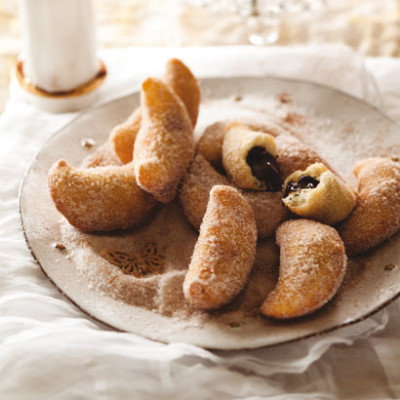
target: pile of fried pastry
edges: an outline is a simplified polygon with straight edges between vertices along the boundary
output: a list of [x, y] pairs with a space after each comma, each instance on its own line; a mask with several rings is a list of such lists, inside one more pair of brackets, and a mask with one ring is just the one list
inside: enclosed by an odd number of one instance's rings
[[57, 209], [73, 226], [82, 231], [103, 231], [134, 228], [145, 223], [162, 203], [168, 203], [178, 197], [184, 214], [189, 222], [199, 233], [183, 285], [184, 296], [193, 307], [205, 310], [215, 309], [231, 302], [243, 289], [254, 263], [257, 241], [275, 235], [280, 251], [279, 277], [276, 286], [261, 305], [261, 313], [271, 318], [286, 319], [303, 316], [319, 309], [337, 293], [346, 272], [347, 257], [360, 254], [376, 246], [396, 233], [400, 227], [400, 163], [397, 157], [365, 159], [353, 167], [358, 183], [357, 190], [353, 189], [315, 152], [277, 123], [262, 124], [227, 121], [217, 122], [207, 128], [198, 142], [194, 142], [193, 131], [197, 121], [201, 96], [198, 82], [188, 67], [178, 59], [168, 61], [163, 79], [149, 78], [142, 83], [140, 105], [127, 120], [113, 129], [104, 145], [79, 168], [72, 167], [64, 160], [57, 161], [49, 170], [48, 181], [51, 196]]

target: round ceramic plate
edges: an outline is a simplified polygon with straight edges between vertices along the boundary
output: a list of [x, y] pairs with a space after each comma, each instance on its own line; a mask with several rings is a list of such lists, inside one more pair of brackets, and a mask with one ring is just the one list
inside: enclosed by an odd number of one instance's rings
[[[20, 191], [20, 209], [24, 231], [31, 251], [47, 276], [67, 297], [89, 315], [117, 329], [134, 333], [163, 342], [184, 342], [214, 349], [236, 349], [262, 347], [295, 340], [329, 331], [364, 319], [398, 297], [400, 290], [400, 234], [396, 235], [377, 248], [359, 257], [349, 260], [346, 278], [339, 292], [330, 303], [312, 316], [282, 323], [259, 316], [258, 307], [275, 284], [278, 270], [278, 252], [272, 239], [260, 242], [257, 249], [256, 263], [244, 291], [233, 303], [221, 310], [209, 313], [193, 310], [185, 303], [182, 293], [182, 281], [198, 234], [187, 223], [177, 201], [160, 209], [147, 225], [133, 231], [104, 234], [84, 234], [71, 227], [59, 214], [52, 203], [47, 188], [47, 174], [51, 164], [63, 157], [76, 167], [105, 140], [113, 127], [124, 120], [139, 103], [139, 94], [135, 93], [84, 113], [52, 137], [38, 154], [27, 172]], [[228, 78], [224, 79], [205, 79], [201, 81], [203, 97], [196, 134], [197, 138], [207, 125], [218, 120], [231, 119], [251, 119], [259, 121], [271, 118], [285, 126], [295, 135], [318, 151], [334, 168], [353, 184], [352, 167], [355, 162], [365, 157], [400, 154], [397, 126], [380, 112], [361, 101], [328, 88], [304, 82], [271, 78]], [[119, 250], [131, 254], [141, 250], [148, 242], [160, 244], [166, 261], [165, 273], [141, 278], [125, 274], [101, 256], [102, 249]], [[91, 150], [81, 145], [84, 138], [92, 138], [96, 144]], [[54, 247], [55, 242], [65, 245], [64, 251]]]

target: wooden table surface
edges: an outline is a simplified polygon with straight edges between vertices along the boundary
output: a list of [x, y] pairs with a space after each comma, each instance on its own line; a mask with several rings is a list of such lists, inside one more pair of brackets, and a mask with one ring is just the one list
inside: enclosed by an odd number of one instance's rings
[[[253, 29], [254, 20], [241, 17], [238, 12], [227, 10], [211, 10], [210, 8], [191, 5], [190, 1], [176, 0], [93, 0], [95, 12], [98, 44], [100, 48], [132, 46], [189, 46], [249, 44], [249, 37]], [[279, 36], [276, 44], [281, 45], [312, 43], [345, 43], [366, 56], [400, 56], [400, 0], [326, 0], [324, 10], [317, 13], [304, 13], [296, 15], [284, 15], [279, 21], [278, 30]], [[0, 0], [0, 112], [3, 110], [8, 96], [8, 87], [10, 79], [10, 71], [13, 67], [21, 50], [20, 29], [17, 0]], [[261, 32], [267, 28], [261, 27]]]

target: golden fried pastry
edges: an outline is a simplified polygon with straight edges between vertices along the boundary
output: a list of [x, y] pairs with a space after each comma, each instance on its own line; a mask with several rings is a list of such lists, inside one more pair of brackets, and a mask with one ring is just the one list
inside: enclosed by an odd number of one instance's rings
[[306, 169], [302, 171], [296, 171], [287, 178], [284, 185], [285, 195], [283, 202], [294, 214], [306, 218], [314, 219], [327, 224], [333, 225], [343, 220], [351, 213], [356, 203], [356, 196], [353, 189], [338, 177], [326, 168], [324, 164], [320, 163], [316, 163], [311, 165]]
[[[188, 67], [184, 63], [177, 59], [171, 59], [166, 63], [165, 80], [166, 84], [178, 95], [185, 105], [189, 114], [193, 127], [196, 125], [199, 109], [201, 95], [198, 82]], [[114, 128], [110, 135], [110, 140], [114, 147], [115, 152], [123, 163], [128, 163], [133, 159], [134, 144], [141, 125], [141, 112], [139, 107], [133, 113], [126, 121]]]
[[242, 119], [239, 121], [220, 121], [208, 126], [200, 138], [197, 144], [197, 151], [203, 155], [207, 161], [209, 161], [217, 170], [221, 171], [223, 170], [222, 155], [222, 148], [225, 135], [227, 131], [227, 127], [234, 122], [238, 122], [252, 130], [267, 133], [275, 137], [276, 136], [287, 133], [287, 131], [272, 121], [268, 120], [263, 123], [258, 123], [252, 120]]
[[230, 123], [229, 121], [220, 121], [212, 124], [207, 127], [197, 143], [197, 152], [203, 155], [205, 159], [213, 165], [217, 170], [221, 171], [223, 170], [222, 161], [222, 149], [223, 143], [227, 128]]
[[252, 208], [237, 189], [222, 185], [217, 185], [211, 190], [209, 203], [201, 225], [199, 237], [196, 243], [188, 271], [185, 278], [183, 288], [185, 297], [193, 306], [203, 309], [214, 309], [228, 303], [234, 299], [244, 287], [254, 262], [257, 238], [256, 225]]
[[[184, 177], [180, 191], [180, 201], [182, 205], [184, 213], [191, 225], [198, 230], [206, 210], [209, 198], [209, 194], [213, 186], [218, 185], [230, 185], [225, 176], [217, 172], [209, 162], [199, 152], [192, 163], [190, 168]], [[252, 207], [255, 216], [259, 239], [268, 237], [274, 234], [277, 228], [288, 216], [288, 212], [282, 203], [282, 192], [253, 192], [241, 191], [242, 194]]]
[[393, 235], [400, 229], [400, 162], [395, 158], [369, 158], [358, 163], [354, 168], [354, 173], [358, 180], [358, 187], [359, 195], [357, 204], [353, 212], [348, 219], [344, 221], [339, 230], [339, 232], [345, 244], [346, 250], [348, 255], [356, 255], [364, 252], [379, 244]]
[[180, 201], [182, 205], [183, 211], [190, 224], [196, 229], [199, 230], [208, 204], [210, 191], [214, 185], [229, 185], [228, 180], [214, 169], [202, 155], [197, 153], [188, 171], [184, 176], [180, 190]]
[[181, 61], [175, 58], [169, 60], [166, 65], [166, 68], [164, 76], [165, 81], [184, 103], [191, 119], [193, 127], [196, 125], [201, 97], [201, 93], [198, 81], [187, 66]]
[[316, 163], [322, 163], [330, 170], [334, 172], [327, 162], [320, 157], [316, 152], [294, 137], [288, 134], [277, 136], [276, 141], [278, 157], [277, 159], [283, 181], [294, 172], [304, 170], [310, 165]]
[[117, 155], [122, 163], [127, 163], [131, 161], [133, 156], [133, 152], [134, 144], [138, 132], [139, 132], [141, 124], [141, 111], [138, 107], [128, 118], [126, 121], [121, 124], [116, 126], [112, 131], [110, 135], [110, 140], [114, 148], [114, 150]]
[[289, 213], [282, 203], [283, 192], [253, 192], [241, 191], [242, 194], [252, 207], [255, 215], [259, 239], [272, 236], [281, 223], [289, 217]]
[[122, 165], [120, 160], [114, 151], [113, 147], [109, 141], [104, 142], [94, 153], [84, 159], [81, 165], [81, 168], [90, 168], [102, 166], [107, 166], [112, 165], [117, 166]]
[[83, 169], [72, 168], [65, 160], [60, 160], [51, 167], [48, 176], [48, 184], [51, 196], [59, 212], [64, 215], [71, 225], [83, 231], [104, 231], [129, 228], [138, 225], [148, 218], [157, 203], [152, 196], [140, 189], [136, 183], [132, 164], [121, 166], [112, 166]]
[[183, 103], [171, 89], [163, 82], [154, 78], [148, 78], [142, 85], [141, 103], [142, 117], [142, 125], [135, 141], [133, 161], [137, 183], [143, 189], [154, 196], [157, 200], [166, 203], [174, 199], [178, 186], [193, 158], [194, 151], [193, 128], [187, 111]]
[[276, 237], [277, 243], [280, 247], [280, 267], [278, 283], [274, 289], [268, 296], [261, 308], [261, 312], [266, 316], [279, 319], [288, 319], [303, 316], [319, 309], [335, 295], [341, 284], [345, 274], [347, 261], [343, 242], [335, 229], [327, 225], [312, 220], [301, 219], [287, 221], [279, 227]]
[[275, 140], [273, 136], [262, 132], [252, 130], [245, 126], [239, 123], [232, 123], [227, 128], [227, 132], [223, 141], [222, 156], [224, 169], [234, 185], [243, 189], [250, 190], [276, 192], [282, 190], [282, 183], [280, 178], [280, 174], [276, 159], [277, 154]]

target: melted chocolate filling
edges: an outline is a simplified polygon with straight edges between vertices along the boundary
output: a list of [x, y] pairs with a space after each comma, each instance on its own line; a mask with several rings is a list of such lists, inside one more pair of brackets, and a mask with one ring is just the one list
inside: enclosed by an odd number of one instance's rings
[[278, 165], [275, 157], [270, 154], [262, 147], [254, 147], [248, 152], [246, 160], [247, 163], [250, 167], [253, 175], [260, 181], [265, 183], [267, 187], [266, 191], [275, 192], [282, 190], [282, 183], [280, 177], [280, 173]]
[[312, 189], [317, 187], [319, 183], [319, 182], [316, 178], [306, 175], [301, 175], [297, 182], [292, 181], [288, 183], [284, 196], [285, 197], [294, 192], [297, 192], [303, 189]]

